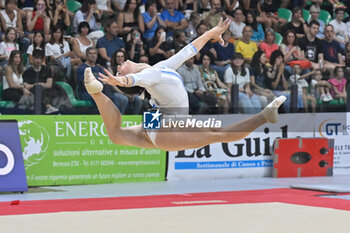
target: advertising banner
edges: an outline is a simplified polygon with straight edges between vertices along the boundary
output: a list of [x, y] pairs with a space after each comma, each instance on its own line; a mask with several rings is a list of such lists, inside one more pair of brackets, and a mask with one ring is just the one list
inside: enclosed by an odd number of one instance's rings
[[0, 192], [28, 191], [28, 189], [25, 172], [23, 160], [20, 140], [19, 136], [19, 132], [17, 122], [13, 120], [11, 121], [0, 121]]
[[350, 130], [350, 113], [325, 113], [323, 114], [317, 114], [315, 121], [315, 137], [323, 137], [335, 139], [334, 142], [334, 156], [333, 175], [350, 175], [350, 135], [349, 137]]
[[[277, 124], [267, 124], [257, 129], [242, 140], [228, 143], [219, 143], [213, 144], [200, 148], [182, 151], [175, 151], [169, 152], [169, 158], [167, 180], [181, 180], [196, 179], [219, 178], [244, 177], [255, 177], [272, 176], [273, 158], [273, 143], [275, 138], [312, 137], [314, 136], [313, 114], [282, 114]], [[215, 116], [215, 119], [221, 120], [226, 125], [237, 122], [251, 116], [247, 115], [223, 115], [219, 116]]]
[[[166, 156], [166, 152], [159, 149], [147, 149], [113, 144], [108, 137], [104, 125], [100, 116], [88, 115], [77, 115], [69, 116], [65, 115], [51, 116], [30, 115], [26, 116], [17, 115], [15, 116], [6, 116], [2, 115], [0, 119], [16, 119], [18, 123], [28, 184], [29, 186], [52, 185], [83, 184], [90, 184], [120, 182], [161, 181], [165, 179]], [[123, 116], [122, 122], [122, 126], [129, 126], [142, 123], [142, 116]]]

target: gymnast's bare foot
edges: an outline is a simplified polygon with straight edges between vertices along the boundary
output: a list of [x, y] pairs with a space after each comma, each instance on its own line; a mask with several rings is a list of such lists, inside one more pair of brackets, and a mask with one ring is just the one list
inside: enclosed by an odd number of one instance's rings
[[89, 94], [94, 94], [102, 92], [103, 88], [103, 84], [96, 79], [93, 74], [90, 67], [89, 67], [85, 69], [84, 77], [84, 81], [86, 89], [87, 90]]
[[262, 113], [266, 121], [270, 123], [275, 123], [277, 122], [279, 117], [278, 116], [278, 109], [281, 104], [286, 100], [286, 97], [284, 96], [280, 96], [276, 98], [268, 105], [262, 110]]

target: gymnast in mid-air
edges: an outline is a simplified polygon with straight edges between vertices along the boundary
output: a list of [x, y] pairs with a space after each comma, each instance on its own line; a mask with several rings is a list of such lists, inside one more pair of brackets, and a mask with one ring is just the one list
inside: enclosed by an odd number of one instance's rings
[[[144, 128], [142, 124], [129, 127], [121, 127], [122, 119], [121, 115], [118, 109], [112, 101], [107, 96], [102, 93], [103, 84], [97, 80], [92, 73], [90, 68], [86, 68], [84, 73], [85, 77], [84, 82], [87, 90], [94, 100], [103, 119], [108, 135], [112, 142], [116, 144], [141, 147], [146, 148], [159, 148], [168, 151], [177, 151], [186, 149], [197, 148], [213, 143], [224, 142], [226, 143], [243, 139], [260, 126], [266, 123], [276, 123], [278, 120], [278, 107], [285, 101], [285, 97], [281, 96], [272, 101], [268, 106], [259, 113], [225, 127], [215, 128], [198, 128], [195, 130], [180, 129], [175, 127], [148, 130]], [[176, 71], [185, 61], [194, 56], [209, 40], [214, 39], [223, 43], [222, 34], [226, 31], [230, 24], [230, 19], [225, 20], [221, 19], [217, 26], [206, 32], [185, 47], [176, 54], [171, 57], [152, 66], [144, 63], [135, 63], [129, 60], [117, 67], [118, 72], [116, 76], [113, 75], [105, 69], [106, 76], [100, 73], [98, 78], [104, 83], [121, 87], [126, 88], [140, 87], [145, 89], [151, 96], [150, 104], [160, 109], [174, 109], [174, 115], [179, 109], [181, 114], [188, 113], [189, 105], [187, 92], [180, 76]]]

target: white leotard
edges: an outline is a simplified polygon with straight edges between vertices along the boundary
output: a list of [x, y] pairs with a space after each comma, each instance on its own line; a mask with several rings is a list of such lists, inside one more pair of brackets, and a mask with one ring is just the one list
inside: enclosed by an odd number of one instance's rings
[[150, 102], [152, 106], [156, 106], [160, 109], [167, 110], [172, 109], [172, 111], [179, 111], [183, 113], [187, 114], [189, 105], [187, 92], [183, 84], [181, 77], [175, 70], [179, 68], [184, 62], [195, 55], [197, 51], [193, 45], [189, 44], [177, 53], [168, 59], [160, 62], [151, 67], [144, 70], [136, 74], [131, 74], [134, 80], [133, 86], [140, 86], [145, 88], [150, 94], [152, 98]]

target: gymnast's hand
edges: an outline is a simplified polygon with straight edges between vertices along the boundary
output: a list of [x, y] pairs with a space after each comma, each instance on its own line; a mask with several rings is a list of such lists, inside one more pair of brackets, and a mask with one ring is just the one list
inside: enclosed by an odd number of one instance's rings
[[219, 22], [215, 27], [208, 31], [210, 34], [212, 38], [212, 39], [217, 40], [222, 44], [224, 43], [224, 40], [222, 38], [222, 34], [227, 30], [230, 25], [231, 21], [231, 19], [227, 18], [226, 19], [224, 22], [222, 17]]
[[127, 76], [115, 76], [110, 73], [107, 69], [104, 69], [104, 71], [107, 75], [108, 76], [101, 74], [103, 73], [99, 73], [99, 77], [98, 79], [104, 83], [106, 83], [110, 85], [115, 85], [124, 87], [127, 86], [131, 86], [131, 83], [133, 83], [129, 81], [129, 77]]

